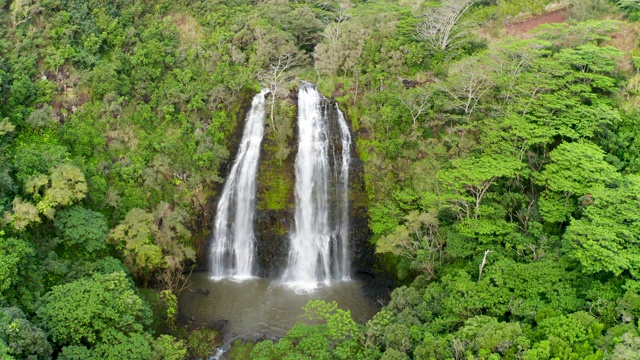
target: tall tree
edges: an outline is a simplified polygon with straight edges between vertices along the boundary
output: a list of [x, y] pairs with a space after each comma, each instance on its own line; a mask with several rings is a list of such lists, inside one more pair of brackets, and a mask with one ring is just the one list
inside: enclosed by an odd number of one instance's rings
[[563, 222], [579, 206], [576, 198], [603, 188], [607, 184], [612, 184], [620, 177], [615, 168], [604, 160], [605, 153], [595, 144], [585, 141], [583, 142], [566, 142], [561, 144], [550, 153], [551, 163], [547, 164], [542, 171], [535, 176], [538, 183], [545, 186], [547, 190], [542, 194], [539, 204], [541, 214], [546, 221], [553, 222]]
[[577, 219], [572, 219], [564, 236], [565, 245], [571, 255], [580, 261], [587, 273], [608, 272], [618, 275], [625, 271], [629, 271], [635, 279], [640, 279], [640, 177], [633, 175], [627, 175], [622, 179], [617, 187], [595, 189], [587, 196], [582, 198], [580, 206], [583, 210], [582, 216]]
[[[0, 307], [0, 356], [4, 359], [51, 360], [52, 348], [47, 339], [47, 334], [41, 329], [32, 324], [21, 310], [15, 307], [7, 308]], [[8, 350], [4, 355], [2, 352], [3, 342]]]
[[276, 129], [274, 117], [275, 102], [278, 97], [282, 95], [283, 84], [289, 76], [293, 75], [292, 70], [296, 67], [303, 63], [301, 57], [297, 52], [287, 51], [287, 52], [280, 54], [273, 62], [269, 64], [267, 69], [258, 71], [256, 76], [264, 88], [268, 89], [270, 93], [270, 97], [269, 101], [270, 107], [270, 114], [271, 124], [274, 129]]
[[91, 348], [100, 344], [113, 345], [118, 341], [118, 334], [127, 335], [143, 333], [144, 329], [150, 322], [150, 312], [140, 297], [135, 293], [132, 283], [122, 271], [109, 274], [95, 274], [90, 278], [86, 278], [70, 283], [54, 287], [51, 292], [44, 296], [37, 311], [37, 317], [44, 325], [52, 339], [58, 346], [77, 345], [84, 345]]
[[465, 12], [479, 0], [444, 0], [440, 6], [431, 8], [423, 15], [424, 19], [417, 27], [417, 32], [419, 37], [429, 42], [435, 48], [442, 51], [451, 50], [461, 45], [462, 38], [466, 35], [465, 31], [465, 27], [461, 25], [461, 19]]

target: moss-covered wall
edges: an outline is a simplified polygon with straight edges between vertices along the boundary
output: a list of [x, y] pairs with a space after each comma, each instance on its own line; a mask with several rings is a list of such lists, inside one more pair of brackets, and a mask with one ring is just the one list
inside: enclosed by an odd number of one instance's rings
[[289, 247], [289, 230], [293, 222], [295, 203], [294, 189], [295, 177], [294, 163], [297, 146], [297, 135], [296, 122], [297, 112], [295, 95], [294, 94], [286, 99], [277, 103], [273, 123], [268, 113], [266, 121], [265, 137], [263, 141], [257, 177], [256, 223], [255, 228], [257, 243], [258, 272], [260, 276], [272, 278], [280, 276], [286, 263]]

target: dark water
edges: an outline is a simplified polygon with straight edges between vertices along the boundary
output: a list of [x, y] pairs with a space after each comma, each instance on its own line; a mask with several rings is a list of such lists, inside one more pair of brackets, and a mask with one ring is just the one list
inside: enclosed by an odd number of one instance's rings
[[[228, 280], [212, 281], [207, 273], [195, 273], [191, 276], [192, 286], [183, 292], [179, 301], [181, 313], [199, 323], [212, 323], [223, 320], [227, 321], [225, 329], [231, 335], [247, 338], [257, 338], [262, 336], [279, 337], [285, 334], [296, 322], [299, 316], [303, 314], [302, 308], [309, 300], [316, 299], [337, 302], [340, 308], [350, 310], [354, 320], [359, 323], [365, 323], [379, 310], [379, 306], [363, 296], [362, 283], [357, 281], [337, 282], [320, 288], [310, 293], [298, 293], [290, 287], [269, 280], [258, 278], [235, 282]], [[202, 294], [208, 290], [208, 295]]]

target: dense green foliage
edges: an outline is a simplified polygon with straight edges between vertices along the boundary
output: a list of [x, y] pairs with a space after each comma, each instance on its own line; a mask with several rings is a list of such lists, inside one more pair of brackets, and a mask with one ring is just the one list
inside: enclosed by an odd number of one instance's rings
[[[176, 326], [176, 294], [184, 285], [184, 272], [195, 260], [195, 237], [207, 229], [207, 203], [220, 179], [217, 168], [227, 159], [231, 136], [236, 128], [235, 114], [248, 94], [252, 68], [232, 60], [234, 49], [229, 43], [247, 5], [233, 4], [210, 11], [211, 4], [202, 4], [190, 14], [179, 10], [183, 5], [170, 2], [32, 0], [0, 2], [0, 223], [0, 306], [8, 310], [0, 346], [3, 357], [48, 359], [131, 358], [185, 358], [186, 346], [171, 336], [156, 333]], [[146, 292], [144, 298], [135, 287], [131, 277], [139, 286], [165, 290], [160, 297]], [[161, 303], [152, 316], [147, 300], [156, 299]], [[24, 327], [24, 338], [13, 334]], [[204, 27], [218, 31], [205, 33]]]
[[[162, 332], [176, 335], [177, 296], [209, 226], [208, 201], [212, 198], [236, 134], [238, 114], [256, 88], [270, 88], [266, 170], [259, 180], [266, 188], [260, 208], [282, 210], [292, 185], [284, 171], [295, 111], [286, 97], [303, 77], [337, 99], [357, 132], [356, 147], [364, 163], [371, 233], [383, 266], [403, 283], [386, 306], [364, 326], [355, 323], [348, 312], [331, 303], [312, 302], [305, 308], [307, 317], [278, 342], [265, 341], [236, 352], [259, 359], [632, 359], [640, 350], [640, 227], [639, 64], [636, 22], [640, 17], [638, 1], [569, 1], [566, 23], [544, 25], [522, 36], [508, 36], [503, 24], [563, 6], [549, 1], [481, 0], [403, 1], [187, 1], [16, 0], [0, 2], [0, 357], [10, 359], [177, 359], [208, 356], [220, 334], [205, 328], [184, 336], [186, 343]], [[456, 22], [437, 23], [453, 14]]]
[[[322, 88], [342, 90], [344, 96], [339, 99], [361, 131], [357, 146], [365, 163], [371, 227], [378, 252], [406, 285], [394, 291], [391, 302], [358, 331], [350, 358], [414, 359], [615, 359], [632, 358], [638, 338], [637, 233], [635, 218], [640, 209], [637, 193], [635, 129], [637, 125], [635, 42], [623, 44], [611, 41], [636, 26], [623, 21], [599, 20], [607, 11], [616, 12], [615, 5], [596, 1], [590, 8], [578, 3], [570, 10], [568, 24], [543, 25], [524, 39], [505, 37], [483, 43], [468, 33], [462, 44], [443, 52], [401, 32], [402, 20], [376, 30], [383, 33], [365, 35], [363, 50], [352, 67], [324, 68], [316, 47], [315, 58]], [[251, 356], [258, 358], [341, 358], [332, 341], [327, 342], [322, 325], [309, 326], [300, 324], [276, 344], [258, 343]], [[493, 7], [488, 1], [472, 7], [462, 21], [481, 21], [485, 29], [496, 25], [491, 21], [505, 15], [508, 1]], [[356, 5], [344, 27], [382, 16], [408, 19], [402, 9], [389, 6], [367, 13], [375, 4]], [[422, 46], [422, 60], [412, 64], [411, 52], [405, 52], [398, 63], [385, 63], [383, 57], [394, 43], [404, 42]], [[376, 61], [368, 56], [366, 43], [375, 39]], [[396, 80], [398, 75], [415, 81], [407, 87]]]

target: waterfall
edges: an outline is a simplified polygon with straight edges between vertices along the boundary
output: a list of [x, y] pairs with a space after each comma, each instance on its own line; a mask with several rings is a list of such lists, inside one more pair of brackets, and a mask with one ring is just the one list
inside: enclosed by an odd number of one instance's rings
[[[295, 162], [295, 193], [296, 197], [295, 212], [295, 225], [290, 237], [291, 244], [288, 259], [288, 264], [283, 277], [283, 281], [297, 288], [306, 289], [316, 288], [320, 283], [329, 284], [332, 280], [349, 280], [348, 217], [348, 175], [350, 159], [351, 138], [345, 119], [337, 106], [330, 106], [327, 100], [311, 84], [303, 83], [298, 94], [298, 122], [299, 140], [298, 151]], [[340, 136], [340, 155], [336, 154], [336, 141], [332, 141], [333, 136]]]
[[264, 131], [266, 89], [262, 91], [253, 98], [250, 110], [246, 118], [246, 122], [240, 146], [236, 157], [223, 189], [217, 208], [211, 251], [211, 277], [216, 280], [228, 277], [240, 280], [252, 277], [254, 269], [255, 243], [255, 236], [253, 227], [255, 209], [256, 187], [256, 176], [261, 144]]
[[335, 108], [338, 118], [338, 124], [340, 129], [342, 150], [341, 155], [341, 159], [338, 184], [336, 188], [337, 192], [337, 196], [340, 200], [338, 208], [340, 212], [339, 225], [340, 247], [338, 247], [338, 241], [333, 242], [336, 246], [335, 253], [339, 254], [340, 260], [336, 262], [336, 273], [341, 280], [349, 280], [350, 270], [350, 262], [348, 249], [349, 229], [349, 188], [349, 172], [351, 148], [351, 137], [348, 126], [343, 114], [336, 103]]

